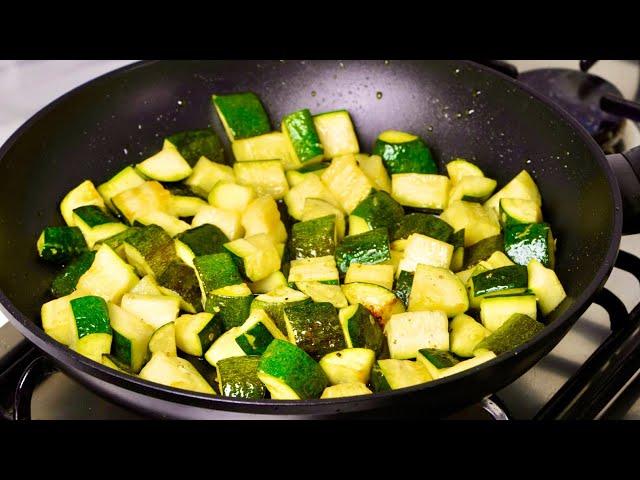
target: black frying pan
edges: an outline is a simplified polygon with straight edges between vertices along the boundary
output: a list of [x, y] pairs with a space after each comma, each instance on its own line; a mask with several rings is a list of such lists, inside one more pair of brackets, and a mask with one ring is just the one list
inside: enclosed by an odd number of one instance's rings
[[[214, 61], [206, 62], [146, 62], [123, 68], [83, 85], [44, 108], [16, 132], [0, 150], [0, 302], [19, 331], [56, 361], [61, 369], [98, 392], [122, 404], [155, 416], [185, 418], [227, 418], [242, 414], [326, 416], [345, 413], [419, 409], [423, 414], [440, 415], [471, 403], [515, 380], [557, 344], [591, 301], [613, 268], [622, 232], [622, 201], [616, 177], [600, 148], [576, 122], [535, 93], [507, 77], [477, 64], [460, 61]], [[161, 147], [162, 137], [173, 132], [211, 125], [226, 139], [220, 124], [211, 111], [211, 93], [253, 90], [263, 99], [275, 127], [283, 115], [307, 106], [315, 112], [346, 108], [351, 112], [364, 151], [369, 151], [379, 131], [391, 128], [418, 133], [428, 142], [441, 165], [455, 156], [471, 159], [502, 185], [525, 167], [532, 173], [543, 195], [543, 215], [551, 223], [558, 242], [557, 271], [569, 297], [548, 320], [548, 327], [528, 343], [485, 364], [455, 376], [407, 389], [349, 399], [294, 401], [254, 401], [209, 396], [166, 387], [118, 373], [77, 354], [47, 336], [38, 325], [40, 308], [55, 271], [37, 259], [34, 242], [44, 226], [62, 223], [57, 204], [66, 192], [86, 178], [102, 183], [121, 167], [149, 156]], [[618, 169], [626, 173], [625, 186], [640, 192], [632, 167], [622, 155], [614, 159]]]

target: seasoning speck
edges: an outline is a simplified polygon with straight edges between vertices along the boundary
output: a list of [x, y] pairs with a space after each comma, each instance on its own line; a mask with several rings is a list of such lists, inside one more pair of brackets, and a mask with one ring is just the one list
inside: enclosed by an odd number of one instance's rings
[[377, 91], [376, 94], [376, 98], [378, 99], [382, 99], [383, 95], [384, 94], [380, 91]]

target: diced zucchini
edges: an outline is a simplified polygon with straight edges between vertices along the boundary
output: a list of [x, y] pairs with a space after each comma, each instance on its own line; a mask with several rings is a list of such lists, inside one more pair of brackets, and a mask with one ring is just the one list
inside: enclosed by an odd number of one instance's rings
[[345, 232], [345, 219], [342, 211], [330, 203], [324, 200], [315, 198], [307, 198], [305, 201], [304, 208], [302, 214], [302, 221], [307, 221], [327, 216], [328, 215], [334, 215], [336, 224], [335, 223], [337, 239], [339, 242], [344, 238]]
[[53, 296], [57, 298], [68, 295], [75, 291], [79, 279], [91, 266], [94, 260], [96, 253], [95, 251], [87, 251], [76, 258], [63, 269], [54, 279], [50, 289]]
[[302, 349], [314, 358], [318, 359], [330, 352], [346, 348], [346, 343], [335, 307], [329, 303], [321, 303], [307, 302], [293, 305], [286, 305], [284, 309], [284, 316], [287, 334], [290, 341]]
[[197, 256], [201, 256], [210, 254], [221, 253], [225, 251], [223, 245], [229, 241], [226, 235], [217, 227], [211, 224], [205, 224], [188, 230], [177, 235], [175, 239], [175, 246], [178, 257], [189, 266], [193, 266], [193, 258]]
[[418, 350], [417, 358], [417, 362], [421, 364], [426, 368], [433, 379], [439, 378], [441, 369], [449, 368], [459, 363], [458, 359], [448, 351], [429, 348]]
[[528, 273], [528, 288], [536, 295], [541, 312], [546, 315], [552, 312], [567, 296], [565, 291], [555, 272], [552, 269], [546, 268], [536, 259], [531, 259], [527, 267]]
[[128, 237], [124, 244], [125, 253], [128, 261], [136, 270], [141, 276], [150, 275], [157, 277], [162, 274], [169, 264], [178, 260], [175, 250], [174, 241], [163, 229], [156, 225], [150, 225], [141, 229], [134, 234]]
[[482, 323], [488, 330], [492, 332], [496, 330], [515, 313], [526, 315], [535, 320], [537, 312], [535, 295], [526, 295], [515, 295], [486, 297], [481, 300], [480, 307], [480, 314]]
[[329, 383], [324, 372], [317, 362], [302, 349], [286, 341], [276, 339], [269, 346], [263, 355], [258, 368], [258, 377], [269, 391], [272, 399], [301, 399], [316, 398], [320, 396]]
[[140, 372], [139, 377], [145, 380], [176, 388], [198, 392], [202, 393], [215, 394], [214, 390], [189, 361], [179, 357], [169, 356], [161, 352], [153, 355], [151, 359]]
[[160, 211], [149, 211], [139, 216], [136, 221], [143, 225], [149, 226], [150, 225], [156, 225], [163, 229], [166, 233], [172, 237], [177, 235], [189, 229], [190, 225], [187, 223], [168, 213]]
[[257, 198], [251, 202], [241, 216], [241, 224], [245, 231], [245, 236], [251, 236], [261, 234], [268, 234], [275, 243], [285, 242], [288, 236], [286, 229], [282, 223], [280, 213], [277, 204], [273, 198], [269, 196], [265, 196]]
[[373, 350], [362, 348], [349, 348], [329, 353], [322, 357], [319, 362], [328, 379], [331, 384], [358, 383], [366, 384], [369, 380], [371, 370], [375, 361], [375, 354]]
[[349, 113], [345, 110], [340, 110], [321, 114], [313, 116], [313, 121], [321, 143], [324, 148], [324, 154], [326, 158], [333, 158], [350, 154], [357, 154], [359, 151], [359, 145]]
[[391, 259], [388, 232], [386, 228], [379, 228], [356, 235], [347, 236], [336, 248], [335, 252], [336, 264], [341, 273], [346, 273], [349, 267], [352, 263], [367, 264], [376, 264], [386, 262]]
[[489, 270], [506, 266], [516, 265], [501, 251], [496, 251], [491, 254], [491, 256], [485, 260], [480, 261], [477, 265], [481, 265]]
[[385, 227], [390, 229], [394, 229], [398, 223], [402, 221], [404, 216], [404, 209], [386, 192], [382, 191], [378, 191], [372, 193], [357, 205], [350, 216], [350, 235], [360, 232], [353, 232], [352, 225], [355, 219], [360, 219], [366, 226], [366, 230], [369, 230], [381, 227]]
[[178, 150], [184, 159], [192, 166], [203, 156], [214, 162], [224, 163], [224, 151], [220, 139], [213, 129], [208, 128], [206, 129], [194, 130], [179, 132], [173, 134], [165, 138], [163, 146], [166, 149], [172, 147]]
[[139, 218], [151, 212], [157, 211], [168, 212], [171, 207], [171, 194], [161, 184], [156, 181], [146, 181], [146, 182], [134, 188], [123, 191], [112, 198], [113, 205], [122, 216], [132, 225]]
[[375, 189], [391, 193], [391, 180], [385, 168], [381, 157], [378, 155], [356, 154], [356, 159], [360, 168], [370, 180]]
[[403, 304], [400, 299], [396, 297], [394, 293], [384, 288], [377, 285], [362, 283], [350, 283], [342, 286], [343, 292], [350, 304], [360, 304], [364, 307], [377, 319], [380, 324], [384, 325], [393, 314], [401, 313], [405, 311]]
[[480, 168], [470, 162], [463, 159], [456, 159], [446, 164], [447, 173], [451, 180], [452, 185], [456, 185], [464, 177], [484, 177], [484, 175]]
[[402, 270], [400, 270], [397, 278], [395, 287], [394, 292], [396, 296], [400, 299], [405, 307], [408, 307], [410, 294], [412, 287], [414, 276], [414, 272], [410, 272]]
[[540, 261], [545, 267], [553, 269], [554, 267], [555, 248], [554, 241], [551, 229], [549, 225], [545, 223], [533, 223], [531, 224], [520, 224], [510, 225], [505, 228], [504, 239], [504, 249], [507, 256], [517, 264], [526, 266], [533, 259]]
[[516, 198], [525, 199], [533, 201], [538, 205], [541, 205], [541, 197], [537, 186], [532, 178], [526, 170], [523, 170], [499, 191], [493, 195], [490, 199], [485, 202], [485, 207], [492, 209], [497, 213], [499, 213], [499, 203], [502, 198]]
[[478, 203], [457, 200], [450, 203], [446, 210], [439, 216], [456, 230], [465, 229], [465, 247], [470, 246], [486, 238], [500, 234], [500, 226], [496, 219]]
[[282, 120], [281, 126], [283, 133], [288, 140], [291, 146], [291, 156], [294, 161], [301, 164], [318, 162], [324, 158], [324, 150], [317, 131], [314, 124], [313, 117], [308, 109], [303, 109], [285, 116]]
[[[70, 300], [70, 304], [76, 324], [77, 339], [81, 339], [86, 336], [90, 336], [96, 334], [108, 334], [110, 337], [112, 332], [111, 328], [107, 304], [103, 298], [91, 295], [75, 298]], [[110, 340], [107, 350], [100, 353], [100, 355], [110, 353]]]
[[339, 319], [348, 348], [362, 348], [372, 350], [376, 356], [380, 354], [383, 348], [384, 336], [382, 329], [370, 312], [361, 305], [356, 304], [339, 310]]
[[477, 345], [486, 337], [490, 335], [490, 331], [469, 316], [464, 314], [459, 314], [451, 321], [449, 326], [450, 330], [450, 351], [461, 357], [473, 357]]
[[241, 185], [231, 182], [226, 182], [220, 181], [212, 189], [208, 197], [209, 203], [213, 206], [221, 209], [233, 211], [241, 214], [245, 211], [247, 207], [256, 196], [253, 187]]
[[283, 287], [287, 287], [288, 285], [287, 279], [281, 271], [276, 271], [271, 274], [265, 278], [259, 281], [248, 284], [252, 293], [257, 294], [262, 294], [270, 292], [278, 288]]
[[230, 141], [252, 137], [268, 133], [271, 129], [269, 120], [266, 112], [258, 96], [251, 92], [246, 92], [224, 95], [213, 95], [212, 98], [213, 103]]
[[193, 218], [192, 223], [192, 227], [197, 227], [206, 224], [210, 224], [219, 228], [229, 240], [234, 240], [242, 237], [244, 233], [244, 229], [241, 223], [241, 217], [240, 213], [210, 206], [201, 209]]
[[191, 313], [195, 313], [202, 310], [201, 293], [198, 280], [193, 269], [181, 261], [174, 261], [169, 264], [162, 273], [158, 276], [157, 281], [163, 295], [173, 296], [179, 299], [181, 309]]
[[223, 325], [220, 315], [204, 312], [192, 315], [188, 314], [182, 315], [175, 320], [175, 337], [177, 348], [186, 353], [198, 357], [202, 357], [212, 344], [223, 332]]
[[320, 199], [325, 201], [336, 207], [341, 208], [339, 202], [321, 180], [317, 175], [309, 175], [299, 184], [291, 188], [284, 198], [285, 204], [287, 205], [289, 214], [296, 220], [302, 220], [302, 216], [305, 206], [306, 200], [310, 198]]
[[348, 235], [355, 235], [369, 231], [371, 229], [366, 221], [362, 218], [358, 216], [350, 215], [349, 218], [349, 228]]
[[[494, 236], [485, 238], [467, 248], [465, 252], [465, 269], [474, 266], [482, 261], [487, 261], [497, 253], [502, 253], [504, 246], [504, 240], [502, 234], [498, 234]], [[509, 264], [513, 264], [511, 261]]]
[[90, 180], [86, 180], [72, 190], [65, 196], [60, 205], [60, 211], [65, 221], [68, 226], [75, 226], [73, 216], [73, 212], [76, 208], [87, 205], [94, 205], [103, 210], [105, 209], [105, 204], [103, 198], [96, 189], [94, 185]]
[[486, 271], [473, 275], [470, 280], [470, 287], [469, 297], [474, 308], [478, 308], [482, 297], [489, 295], [504, 295], [524, 293], [528, 286], [527, 273], [527, 267], [520, 265], [511, 265]]
[[314, 164], [308, 166], [311, 167], [319, 167], [314, 170], [303, 172], [299, 170], [291, 170], [287, 171], [285, 175], [288, 183], [291, 188], [301, 183], [309, 176], [314, 175], [320, 178], [325, 169], [330, 165], [327, 163], [316, 163]]
[[325, 388], [320, 398], [322, 399], [339, 398], [363, 395], [372, 394], [371, 390], [363, 383], [341, 383], [343, 384], [333, 385]]
[[191, 166], [182, 156], [178, 150], [174, 148], [166, 148], [136, 165], [137, 170], [150, 179], [165, 182], [175, 182], [183, 180], [190, 176], [192, 172]]
[[236, 285], [242, 283], [242, 279], [235, 263], [229, 253], [220, 253], [194, 257], [194, 267], [200, 284], [202, 295], [202, 303], [205, 304], [207, 299], [211, 292], [220, 288], [232, 285]]
[[508, 226], [514, 224], [519, 224], [538, 223], [542, 222], [542, 215], [540, 207], [536, 202], [528, 199], [508, 198], [501, 198], [499, 203], [500, 217], [501, 224], [504, 226]]
[[275, 323], [279, 330], [286, 331], [286, 324], [284, 318], [284, 310], [285, 306], [309, 302], [309, 297], [303, 293], [285, 286], [277, 289], [266, 294], [258, 295], [253, 301], [251, 305], [251, 310], [256, 309], [263, 309]]
[[302, 292], [307, 295], [315, 302], [324, 302], [331, 303], [336, 308], [343, 308], [348, 306], [348, 302], [340, 286], [339, 285], [327, 284], [315, 281], [310, 282], [296, 282], [296, 287]]
[[133, 268], [122, 260], [109, 246], [102, 244], [98, 250], [91, 266], [79, 279], [77, 285], [78, 290], [85, 291], [91, 294], [101, 296], [107, 301], [118, 303], [124, 294], [130, 290], [138, 282], [138, 278], [134, 272]]
[[[373, 187], [371, 182], [361, 169], [357, 165], [354, 155], [345, 155], [345, 156], [334, 158], [330, 165], [323, 173], [321, 177], [322, 181], [327, 187], [331, 193], [338, 201], [341, 207], [345, 212], [350, 213], [370, 194]], [[309, 195], [315, 197], [319, 197], [316, 195]]]
[[418, 264], [428, 265], [448, 269], [450, 265], [454, 249], [452, 245], [418, 233], [414, 233], [409, 236], [408, 241], [405, 247], [403, 259], [401, 261], [398, 268], [405, 271], [414, 272]]
[[72, 345], [78, 337], [75, 320], [71, 306], [70, 301], [87, 295], [87, 292], [77, 290], [66, 296], [44, 303], [41, 308], [41, 319], [43, 328], [45, 333], [59, 342], [68, 346]]
[[221, 395], [238, 398], [257, 399], [264, 398], [266, 394], [266, 390], [264, 385], [258, 377], [258, 369], [260, 362], [260, 356], [245, 356], [241, 357], [231, 357], [219, 361], [217, 368], [217, 377]]
[[169, 322], [156, 329], [150, 339], [148, 347], [151, 355], [153, 355], [159, 352], [165, 353], [166, 355], [173, 356], [177, 356], [176, 337], [176, 329], [175, 322]]
[[352, 283], [369, 283], [381, 286], [390, 291], [393, 287], [394, 270], [392, 265], [370, 265], [355, 263], [351, 263], [347, 271], [344, 282], [345, 284]]
[[253, 299], [251, 291], [246, 284], [242, 283], [220, 288], [212, 291], [208, 297], [205, 306], [205, 310], [218, 316], [221, 320], [225, 330], [242, 325], [249, 316]]
[[496, 180], [484, 177], [468, 176], [459, 180], [451, 189], [449, 197], [449, 202], [460, 200], [475, 202], [482, 202], [488, 198], [493, 192], [497, 184]]
[[113, 338], [111, 334], [105, 333], [93, 333], [85, 336], [77, 340], [71, 347], [76, 352], [99, 363], [102, 361], [102, 356], [110, 351]]
[[124, 243], [126, 239], [135, 234], [140, 230], [140, 227], [136, 226], [134, 227], [130, 227], [122, 232], [107, 239], [105, 239], [103, 243], [107, 244], [110, 247], [122, 258], [126, 261], [126, 254], [124, 250]]
[[253, 188], [258, 196], [270, 195], [275, 199], [282, 199], [289, 190], [288, 182], [285, 176], [282, 164], [279, 160], [262, 160], [264, 161], [243, 162], [239, 162], [234, 165], [234, 171], [237, 181], [241, 185], [245, 185]]
[[392, 181], [392, 197], [400, 204], [406, 206], [427, 209], [430, 211], [442, 211], [447, 207], [449, 194], [450, 184], [448, 177], [442, 175], [413, 173], [400, 173], [391, 175]]
[[176, 297], [149, 295], [134, 294], [128, 293], [122, 297], [121, 305], [123, 309], [139, 317], [155, 329], [159, 328], [167, 323], [175, 321], [178, 315], [180, 308], [180, 301]]
[[291, 262], [288, 279], [288, 283], [294, 283], [302, 281], [315, 281], [338, 284], [339, 277], [339, 273], [336, 266], [336, 262], [334, 256], [325, 256], [323, 257], [312, 257], [293, 260]]
[[421, 138], [413, 134], [391, 130], [380, 133], [374, 145], [373, 153], [381, 157], [387, 170], [391, 175], [396, 174], [410, 173], [431, 174], [437, 172], [437, 167], [433, 158], [430, 150]]
[[80, 229], [86, 241], [89, 248], [93, 248], [95, 244], [120, 233], [127, 230], [127, 226], [121, 223], [115, 218], [93, 204], [76, 208], [73, 212], [74, 220], [75, 225]]
[[280, 160], [285, 170], [297, 168], [301, 165], [292, 156], [291, 148], [285, 135], [280, 132], [271, 132], [262, 135], [234, 141], [232, 144], [232, 151], [237, 162], [268, 160], [276, 159]]
[[37, 248], [40, 258], [53, 263], [64, 263], [78, 256], [87, 251], [87, 244], [79, 227], [59, 226], [57, 227], [48, 227], [43, 230], [37, 241]]
[[485, 338], [476, 346], [476, 350], [488, 350], [498, 355], [510, 351], [527, 342], [538, 333], [544, 329], [544, 324], [524, 314], [514, 313], [498, 328]]
[[492, 352], [482, 352], [482, 353], [474, 357], [460, 362], [453, 366], [439, 371], [439, 378], [447, 377], [475, 367], [492, 359], [497, 356]]
[[402, 218], [399, 222], [396, 228], [392, 229], [392, 236], [393, 240], [406, 239], [412, 234], [417, 233], [445, 242], [449, 241], [450, 238], [453, 233], [453, 228], [446, 222], [433, 215], [421, 213], [410, 213]]
[[286, 338], [264, 311], [259, 309], [253, 309], [246, 321], [241, 326], [235, 339], [236, 342], [246, 355], [262, 355], [270, 343], [275, 339], [287, 340]]
[[161, 296], [162, 294], [161, 290], [159, 289], [154, 277], [151, 275], [146, 275], [133, 287], [129, 293], [147, 295], [154, 295]]
[[101, 363], [102, 365], [122, 373], [131, 373], [126, 370], [122, 368], [117, 364], [120, 362], [114, 361], [112, 355], [108, 354], [103, 354], [102, 356]]
[[395, 359], [415, 359], [419, 349], [426, 348], [433, 348], [443, 350], [449, 350], [449, 336], [447, 315], [442, 311], [434, 310], [432, 311], [418, 311], [402, 313], [392, 315], [385, 327], [385, 332], [388, 341], [390, 356]]
[[232, 357], [245, 356], [245, 353], [235, 340], [241, 330], [239, 326], [230, 329], [217, 338], [205, 353], [205, 360], [215, 368], [220, 360]]
[[100, 194], [109, 208], [115, 210], [112, 202], [112, 198], [122, 192], [139, 186], [145, 183], [145, 179], [137, 172], [133, 166], [127, 166], [106, 182], [98, 186], [97, 190]]
[[404, 388], [424, 383], [433, 380], [428, 370], [420, 363], [408, 360], [387, 359], [377, 361], [372, 370], [371, 375], [371, 382], [374, 392], [380, 392]]
[[291, 249], [294, 259], [313, 257], [321, 257], [335, 254], [336, 236], [335, 215], [330, 215], [312, 220], [300, 222], [293, 224], [291, 231]]
[[393, 269], [394, 274], [396, 273], [395, 272], [399, 271], [399, 265], [404, 255], [403, 251], [399, 251], [392, 249], [390, 251], [391, 258], [389, 262], [391, 265]]
[[224, 245], [225, 249], [229, 251], [233, 255], [241, 259], [244, 267], [244, 273], [251, 281], [255, 282], [263, 279], [280, 269], [281, 263], [279, 254], [270, 238], [265, 234], [261, 234], [254, 236], [235, 240]]
[[458, 278], [460, 279], [463, 284], [463, 285], [467, 285], [475, 270], [476, 270], [476, 266], [455, 273]]
[[138, 373], [148, 358], [148, 347], [149, 341], [154, 332], [154, 328], [135, 315], [110, 302], [108, 306], [111, 325], [113, 332], [113, 354], [120, 364], [133, 373]]
[[447, 269], [423, 264], [419, 264], [416, 269], [409, 298], [408, 311], [438, 310], [443, 312], [450, 318], [466, 311], [470, 307], [465, 287], [457, 276]]
[[453, 245], [454, 249], [450, 266], [450, 269], [454, 272], [458, 272], [464, 268], [465, 255], [464, 240], [464, 228], [452, 234], [447, 242]]
[[172, 194], [171, 199], [171, 205], [170, 210], [172, 215], [179, 217], [193, 217], [204, 207], [208, 206], [208, 203], [199, 197], [193, 196], [183, 196]]
[[214, 162], [205, 157], [201, 157], [193, 168], [192, 173], [183, 183], [195, 192], [201, 196], [206, 198], [217, 182], [221, 181], [234, 182], [235, 176], [232, 167]]

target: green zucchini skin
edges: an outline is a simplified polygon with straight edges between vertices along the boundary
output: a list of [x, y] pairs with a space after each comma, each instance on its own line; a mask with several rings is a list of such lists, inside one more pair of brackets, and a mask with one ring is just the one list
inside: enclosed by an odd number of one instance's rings
[[164, 188], [169, 191], [172, 196], [202, 198], [202, 197], [195, 192], [190, 188], [188, 186], [181, 183], [169, 182], [160, 182], [163, 187]]
[[217, 227], [211, 224], [203, 224], [203, 225], [187, 230], [174, 237], [188, 246], [196, 257], [206, 255], [225, 252], [223, 245], [229, 241], [228, 237]]
[[395, 295], [401, 300], [407, 309], [409, 302], [409, 297], [411, 290], [413, 282], [414, 276], [414, 272], [406, 271], [402, 270], [396, 280], [396, 283], [394, 291]]
[[159, 226], [153, 224], [141, 228], [126, 239], [124, 243], [138, 252], [148, 265], [155, 277], [159, 277], [167, 267], [171, 263], [179, 260], [176, 253], [173, 239]]
[[126, 230], [111, 237], [110, 237], [102, 242], [110, 247], [115, 251], [122, 256], [122, 248], [125, 241], [130, 237], [134, 235], [140, 231], [141, 227], [136, 226], [132, 226]]
[[[291, 305], [303, 303], [311, 303], [311, 298], [297, 299], [293, 300], [288, 296], [281, 297], [278, 301], [270, 301], [273, 299], [269, 299], [269, 295], [260, 295], [253, 300], [251, 306], [251, 310], [256, 309], [263, 309], [267, 314], [271, 318], [278, 328], [283, 333], [287, 331], [286, 324], [284, 317], [284, 309], [287, 305]], [[292, 293], [302, 295], [299, 291], [292, 291]]]
[[287, 305], [284, 309], [287, 328], [292, 341], [306, 352], [313, 358], [318, 360], [328, 353], [347, 348], [342, 329], [335, 306], [327, 302], [316, 303], [312, 302], [293, 305]]
[[250, 315], [251, 305], [254, 299], [253, 295], [249, 294], [241, 296], [232, 296], [224, 295], [213, 292], [208, 296], [206, 304], [205, 311], [213, 314], [221, 319], [224, 330], [225, 331], [237, 326], [241, 326]]
[[389, 174], [410, 173], [437, 174], [437, 167], [430, 150], [423, 140], [419, 138], [408, 142], [394, 144], [386, 142], [378, 138], [375, 143], [373, 151], [373, 155], [378, 155], [382, 158], [383, 163]]
[[296, 223], [292, 226], [291, 235], [291, 252], [294, 259], [313, 257], [320, 257], [335, 254], [335, 215], [329, 215], [321, 218]]
[[364, 219], [371, 229], [386, 227], [391, 229], [403, 220], [404, 214], [404, 208], [397, 202], [386, 191], [375, 191], [358, 204], [350, 214]]
[[96, 253], [95, 251], [86, 251], [69, 263], [54, 279], [51, 286], [51, 292], [53, 296], [57, 298], [71, 294], [76, 288], [79, 279], [91, 266], [94, 260]]
[[200, 256], [194, 258], [194, 266], [205, 288], [205, 295], [214, 290], [228, 286], [239, 284], [243, 282], [235, 262], [229, 253], [219, 253]]
[[448, 242], [453, 233], [453, 229], [449, 224], [433, 215], [422, 213], [410, 213], [402, 218], [395, 229], [389, 231], [393, 232], [392, 237], [393, 241], [407, 238], [412, 234], [419, 233], [444, 242]]
[[304, 165], [296, 171], [300, 173], [308, 173], [326, 169], [329, 165], [329, 163], [323, 162], [318, 162], [320, 163], [315, 163]]
[[324, 154], [324, 150], [313, 122], [313, 117], [308, 109], [303, 109], [285, 116], [282, 121], [283, 128], [285, 128], [298, 158], [301, 163], [311, 161]]
[[251, 92], [240, 93], [225, 95], [214, 95], [212, 101], [226, 121], [226, 125], [233, 136], [232, 140], [237, 140], [257, 136], [271, 132], [271, 126], [266, 112], [258, 96]]
[[544, 328], [544, 324], [524, 314], [513, 314], [511, 317], [492, 333], [480, 342], [475, 348], [476, 350], [485, 349], [492, 351], [497, 355], [510, 351], [516, 348], [529, 340]]
[[388, 232], [386, 228], [379, 228], [370, 231], [355, 235], [345, 237], [342, 243], [335, 250], [336, 264], [339, 271], [344, 274], [348, 269], [351, 263], [370, 264], [382, 263], [391, 259]]
[[442, 241], [446, 241], [452, 245], [457, 249], [458, 248], [464, 248], [464, 241], [465, 229], [463, 228], [459, 230], [455, 232], [454, 232], [450, 235], [448, 240], [444, 240]]
[[221, 140], [213, 129], [201, 129], [188, 131], [178, 132], [166, 137], [165, 141], [174, 145], [184, 159], [193, 167], [199, 158], [203, 156], [213, 162], [220, 163], [224, 163], [224, 152]]
[[506, 290], [519, 289], [526, 289], [528, 285], [528, 274], [527, 267], [523, 265], [511, 265], [486, 271], [473, 276], [472, 279], [474, 296], [482, 296]]
[[78, 227], [60, 226], [48, 227], [44, 229], [38, 241], [38, 253], [42, 259], [54, 263], [60, 264], [68, 261], [87, 251], [88, 247], [81, 231]]
[[119, 221], [113, 216], [105, 212], [95, 205], [84, 205], [73, 210], [73, 213], [77, 215], [87, 226], [91, 228], [102, 225], [112, 223], [119, 223]]
[[261, 358], [258, 356], [244, 356], [240, 357], [232, 357], [220, 360], [217, 364], [220, 394], [226, 396], [238, 398], [259, 399], [266, 397], [266, 390], [263, 383], [258, 378], [257, 373]]
[[383, 351], [384, 335], [382, 329], [374, 317], [361, 305], [359, 305], [354, 315], [347, 320], [347, 328], [353, 348], [365, 348], [375, 351], [376, 357]]
[[465, 250], [464, 267], [465, 269], [475, 265], [480, 261], [488, 259], [494, 252], [499, 251], [504, 252], [504, 247], [505, 243], [503, 235], [499, 234], [491, 237], [486, 238], [470, 246]]
[[193, 307], [193, 314], [202, 311], [201, 292], [197, 278], [193, 269], [187, 265], [180, 261], [174, 261], [167, 266], [162, 273], [157, 278], [158, 285], [173, 291], [179, 295], [183, 301]]
[[371, 386], [373, 391], [377, 393], [391, 391], [391, 388], [379, 365], [377, 361], [376, 361], [372, 369], [370, 379]]
[[110, 325], [108, 308], [106, 302], [102, 297], [94, 296], [86, 296], [72, 299], [70, 303], [75, 320], [79, 339], [87, 335], [98, 333], [103, 333], [112, 334], [112, 330]]
[[419, 350], [419, 354], [423, 355], [426, 359], [438, 369], [452, 367], [460, 361], [452, 354], [448, 351], [444, 350], [431, 349], [427, 348]]
[[526, 266], [530, 260], [535, 258], [547, 268], [554, 269], [554, 242], [550, 226], [546, 223], [531, 223], [529, 224], [515, 224], [507, 226], [504, 233], [504, 250], [507, 256], [515, 263]]
[[266, 349], [274, 338], [272, 334], [263, 324], [259, 322], [250, 329], [237, 337], [235, 340], [238, 345], [247, 355], [255, 355], [259, 356], [263, 354]]

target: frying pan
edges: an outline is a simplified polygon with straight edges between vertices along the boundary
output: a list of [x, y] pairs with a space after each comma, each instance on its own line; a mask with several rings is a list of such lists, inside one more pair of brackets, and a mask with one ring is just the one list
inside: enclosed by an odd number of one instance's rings
[[[573, 119], [540, 96], [506, 76], [480, 64], [464, 61], [221, 61], [174, 62], [164, 61], [136, 63], [95, 79], [51, 103], [22, 126], [0, 150], [0, 306], [15, 327], [69, 375], [113, 401], [154, 417], [195, 419], [240, 418], [315, 418], [374, 415], [398, 412], [440, 416], [474, 402], [512, 382], [550, 351], [579, 318], [612, 270], [619, 246], [623, 223], [623, 196], [629, 220], [624, 229], [632, 232], [640, 188], [635, 170], [640, 161], [638, 150], [608, 160], [599, 147]], [[415, 132], [428, 142], [441, 166], [454, 157], [464, 157], [478, 164], [486, 174], [504, 184], [525, 167], [535, 178], [543, 198], [543, 213], [557, 237], [557, 273], [569, 296], [548, 319], [548, 326], [530, 341], [515, 350], [458, 375], [401, 390], [367, 396], [327, 400], [284, 401], [235, 399], [188, 392], [130, 377], [88, 360], [48, 337], [39, 326], [39, 312], [55, 270], [37, 259], [34, 242], [44, 226], [62, 224], [57, 205], [65, 193], [83, 180], [106, 181], [116, 170], [149, 156], [161, 147], [163, 137], [177, 131], [212, 126], [222, 138], [227, 138], [210, 105], [210, 94], [251, 90], [261, 96], [276, 129], [282, 116], [305, 106], [315, 112], [348, 109], [354, 120], [363, 151], [369, 152], [378, 133], [390, 128]]]

